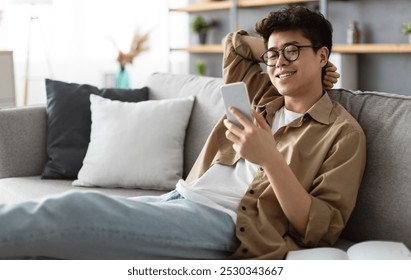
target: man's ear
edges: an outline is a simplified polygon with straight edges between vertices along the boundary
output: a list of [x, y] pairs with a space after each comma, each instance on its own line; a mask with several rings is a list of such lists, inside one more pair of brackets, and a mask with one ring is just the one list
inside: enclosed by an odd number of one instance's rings
[[323, 67], [328, 64], [329, 51], [327, 47], [323, 47], [319, 50], [320, 58], [320, 62], [322, 67]]

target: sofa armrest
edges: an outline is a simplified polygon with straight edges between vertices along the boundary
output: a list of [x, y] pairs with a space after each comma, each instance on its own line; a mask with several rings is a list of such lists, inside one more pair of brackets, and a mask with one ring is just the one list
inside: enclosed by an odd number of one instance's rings
[[11, 177], [29, 176], [40, 175], [47, 159], [46, 142], [46, 133], [47, 123], [46, 110], [44, 106], [38, 106], [34, 107], [25, 107], [6, 109], [0, 109], [0, 178]]

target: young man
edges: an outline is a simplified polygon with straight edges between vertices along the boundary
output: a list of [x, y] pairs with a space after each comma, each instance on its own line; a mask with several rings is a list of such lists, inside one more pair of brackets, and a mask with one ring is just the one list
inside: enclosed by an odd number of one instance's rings
[[[250, 37], [242, 31], [227, 36], [224, 58], [224, 77], [226, 82], [245, 81], [253, 103], [255, 122], [251, 123], [234, 110], [244, 129], [222, 120], [215, 127], [186, 181], [180, 181], [173, 192], [158, 197], [114, 198], [94, 193], [73, 193], [35, 203], [29, 202], [17, 205], [0, 207], [0, 258], [39, 256], [58, 258], [91, 259], [104, 258], [114, 259], [232, 258], [284, 258], [289, 250], [313, 246], [331, 245], [336, 241], [353, 209], [365, 162], [365, 140], [361, 128], [343, 108], [330, 100], [322, 85], [322, 72], [327, 63], [331, 42], [331, 25], [320, 15], [303, 8], [290, 8], [272, 14], [257, 25], [257, 31], [263, 35], [269, 51], [260, 40]], [[259, 65], [261, 53], [264, 61], [268, 66], [268, 74], [264, 73]]]
[[[220, 122], [214, 130], [188, 178], [189, 181], [204, 175], [211, 166], [240, 164], [244, 160], [248, 173], [248, 187], [238, 206], [236, 222], [236, 235], [241, 243], [234, 254], [234, 258], [283, 258], [288, 251], [302, 247], [327, 246], [333, 245], [346, 224], [354, 206], [365, 165], [365, 137], [361, 128], [351, 115], [340, 105], [330, 100], [322, 85], [323, 75], [332, 46], [332, 26], [323, 16], [302, 7], [294, 7], [272, 13], [256, 25], [256, 32], [263, 37], [264, 41], [248, 36], [243, 30], [227, 36], [224, 60], [224, 78], [226, 83], [244, 81], [247, 85], [253, 107], [254, 125], [233, 109], [234, 114], [245, 128], [241, 129], [227, 121]], [[267, 66], [267, 74], [263, 73], [259, 64], [262, 60]]]

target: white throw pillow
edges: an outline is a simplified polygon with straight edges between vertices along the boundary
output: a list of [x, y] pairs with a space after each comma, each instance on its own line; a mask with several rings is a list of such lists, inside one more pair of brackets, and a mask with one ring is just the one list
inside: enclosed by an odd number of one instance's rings
[[145, 101], [137, 103], [114, 101], [92, 94], [90, 94], [92, 121], [90, 141], [83, 165], [73, 185], [84, 186], [116, 187], [167, 190], [174, 189], [177, 181], [183, 176], [183, 154], [185, 134], [194, 101], [194, 97], [175, 99]]

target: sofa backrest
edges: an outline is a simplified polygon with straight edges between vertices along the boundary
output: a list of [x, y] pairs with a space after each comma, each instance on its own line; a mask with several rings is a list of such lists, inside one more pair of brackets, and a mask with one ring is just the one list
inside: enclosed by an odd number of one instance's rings
[[[356, 206], [342, 238], [353, 241], [376, 240], [390, 240], [401, 241], [411, 248], [411, 196], [411, 132], [411, 97], [385, 93], [352, 91], [341, 89], [330, 90], [330, 97], [339, 102], [357, 119], [363, 128], [367, 138], [367, 164]], [[213, 126], [224, 113], [223, 103], [220, 96], [219, 87], [222, 83], [222, 79], [189, 75], [178, 75], [155, 73], [149, 79], [146, 85], [150, 88], [149, 99], [158, 99], [182, 97], [194, 95], [196, 99], [186, 137], [184, 174], [187, 175]]]
[[411, 131], [411, 96], [407, 96], [376, 92], [365, 92], [338, 89], [330, 91], [331, 98], [342, 104], [358, 121], [362, 127], [367, 137], [367, 163], [355, 209], [343, 234], [343, 238], [354, 241], [360, 241], [374, 239], [402, 241], [411, 249]]
[[191, 96], [195, 96], [195, 102], [193, 107], [192, 114], [186, 133], [184, 156], [184, 177], [187, 176], [203, 146], [209, 134], [214, 126], [224, 113], [224, 107], [223, 102], [220, 96], [219, 86], [222, 84], [222, 80], [217, 78], [194, 76], [196, 75], [178, 75], [159, 73], [155, 73], [148, 78], [146, 85], [149, 89], [149, 99], [154, 100], [172, 98], [179, 98]]

